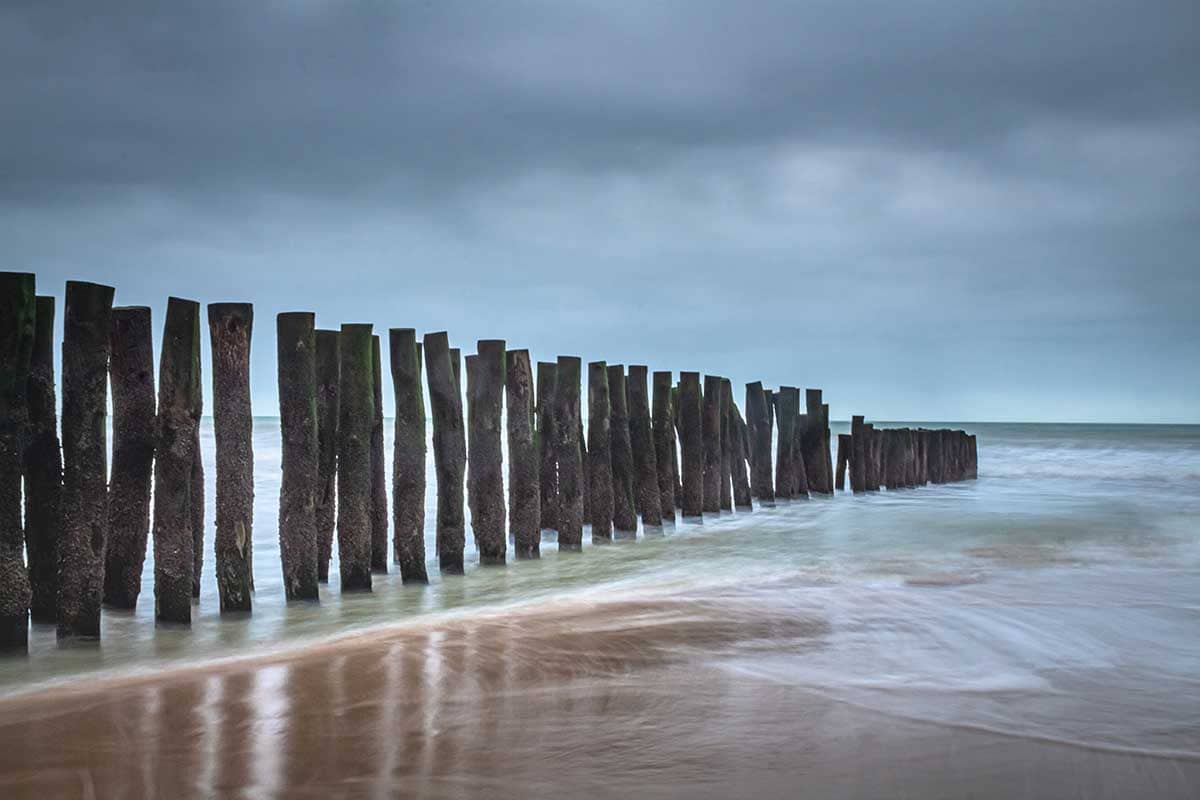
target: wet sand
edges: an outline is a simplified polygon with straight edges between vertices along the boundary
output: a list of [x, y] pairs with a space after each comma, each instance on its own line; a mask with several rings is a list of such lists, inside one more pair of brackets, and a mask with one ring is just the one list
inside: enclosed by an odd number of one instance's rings
[[381, 630], [291, 653], [101, 682], [94, 680], [0, 701], [0, 795], [6, 798], [95, 797], [622, 797], [656, 797], [1171, 798], [1200, 797], [1200, 762], [1102, 750], [901, 719], [833, 701], [802, 687], [766, 680], [722, 664], [721, 653], [785, 646], [800, 657], [824, 635], [823, 622], [772, 611], [731, 613], [729, 604], [665, 599], [590, 603]]

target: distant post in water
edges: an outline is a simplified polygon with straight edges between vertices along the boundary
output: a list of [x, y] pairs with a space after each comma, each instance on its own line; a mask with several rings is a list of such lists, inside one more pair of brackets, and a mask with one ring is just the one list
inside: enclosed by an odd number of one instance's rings
[[336, 496], [338, 423], [340, 414], [340, 331], [319, 329], [315, 331], [316, 351], [315, 359], [318, 451], [318, 469], [315, 512], [318, 554], [318, 577], [320, 582], [327, 583], [336, 523]]
[[394, 558], [400, 569], [403, 583], [428, 583], [424, 536], [426, 473], [426, 438], [425, 407], [422, 384], [422, 350], [416, 339], [415, 328], [389, 330], [389, 353], [395, 403], [393, 463], [393, 544]]
[[466, 446], [461, 395], [451, 350], [446, 332], [437, 332], [424, 335], [424, 352], [426, 375], [430, 396], [433, 431], [432, 438], [437, 486], [437, 521], [436, 546], [440, 569], [443, 574], [463, 574], [463, 555], [465, 543], [465, 524], [463, 510], [463, 479], [466, 462]]
[[641, 365], [632, 365], [628, 368], [627, 389], [630, 445], [632, 452], [635, 486], [636, 505], [644, 526], [658, 527], [662, 524], [662, 500], [659, 490], [657, 457], [650, 411], [650, 399], [647, 389], [648, 368]]
[[629, 420], [626, 377], [623, 365], [609, 365], [607, 370], [610, 406], [610, 451], [612, 470], [613, 500], [613, 527], [618, 534], [633, 534], [636, 538], [637, 522], [635, 495], [635, 479]]
[[704, 479], [706, 458], [706, 449], [704, 437], [704, 401], [702, 397], [699, 372], [681, 372], [678, 392], [681, 434], [682, 512], [685, 517], [700, 517], [705, 507], [706, 488]]
[[373, 573], [386, 574], [388, 561], [388, 519], [386, 465], [384, 445], [384, 431], [381, 346], [379, 335], [372, 335], [372, 369], [374, 414], [370, 437], [371, 461], [371, 569]]
[[113, 459], [109, 488], [109, 534], [106, 546], [103, 603], [113, 608], [134, 609], [139, 597], [150, 524], [151, 483], [155, 445], [155, 420], [156, 410], [151, 311], [149, 307], [121, 307], [113, 309], [109, 371], [113, 405]]
[[557, 465], [554, 400], [557, 365], [553, 362], [537, 362], [536, 410], [536, 439], [539, 455], [540, 529], [558, 529], [558, 469]]
[[[0, 652], [27, 652], [31, 590], [23, 553], [25, 533], [21, 509], [22, 479], [29, 429], [29, 381], [36, 336], [38, 302], [36, 298], [35, 277], [32, 273], [0, 272]], [[99, 631], [99, 614], [97, 597], [96, 636]]]
[[372, 335], [372, 324], [342, 324], [340, 336], [340, 413], [338, 439], [337, 533], [341, 586], [342, 591], [370, 591], [372, 587], [371, 568], [371, 430], [374, 423]]
[[171, 297], [168, 301], [160, 358], [157, 424], [158, 435], [154, 465], [153, 532], [156, 620], [165, 623], [190, 624], [194, 565], [192, 521], [192, 504], [203, 504], [203, 496], [193, 497], [192, 476], [201, 408], [200, 367], [200, 310], [197, 302]]
[[280, 553], [285, 594], [287, 601], [315, 601], [319, 599], [317, 508], [319, 488], [319, 427], [317, 372], [318, 345], [314, 314], [307, 312], [286, 312], [277, 315], [277, 362], [281, 441], [281, 470], [279, 528]]
[[472, 499], [472, 526], [481, 564], [503, 565], [506, 559], [507, 541], [506, 535], [501, 440], [501, 422], [504, 391], [506, 346], [504, 340], [479, 340], [477, 344], [477, 355], [467, 357], [467, 381], [469, 438], [467, 451], [469, 495]]
[[677, 499], [675, 495], [678, 478], [676, 474], [677, 461], [676, 446], [676, 436], [672, 405], [672, 373], [668, 371], [654, 371], [652, 378], [652, 420], [657, 476], [661, 513], [660, 521], [674, 522]]
[[580, 551], [582, 546], [582, 529], [584, 516], [582, 455], [580, 449], [581, 432], [580, 409], [581, 359], [577, 357], [558, 356], [555, 373], [554, 418], [555, 445], [558, 476], [558, 539], [560, 551]]
[[540, 459], [535, 433], [534, 402], [535, 391], [532, 368], [527, 350], [508, 350], [505, 356], [505, 392], [508, 453], [509, 525], [514, 541], [515, 554], [518, 559], [538, 558], [540, 554], [540, 494], [539, 481]]
[[212, 352], [214, 429], [216, 442], [216, 533], [215, 542], [216, 568], [221, 613], [251, 611], [252, 569], [252, 531], [254, 488], [252, 439], [253, 433], [249, 370], [253, 315], [251, 303], [215, 303], [207, 306]]
[[[103, 584], [104, 555], [108, 524], [107, 403], [113, 288], [90, 283], [67, 281], [63, 349], [63, 434], [64, 482], [63, 498], [64, 532], [59, 554], [59, 575], [58, 638], [99, 638]], [[32, 338], [23, 347], [22, 364], [27, 372]], [[24, 391], [20, 392], [22, 427], [24, 423]], [[33, 334], [31, 315], [29, 333]]]
[[589, 412], [587, 445], [590, 486], [589, 493], [593, 542], [612, 540], [614, 496], [611, 454], [610, 403], [607, 366], [604, 361], [589, 362], [588, 384]]
[[722, 380], [720, 376], [705, 375], [704, 381], [702, 405], [703, 410], [702, 429], [704, 459], [703, 464], [703, 512], [720, 512], [721, 490], [721, 410]]
[[798, 415], [798, 389], [791, 387], [781, 387], [775, 394], [778, 435], [775, 483], [775, 493], [777, 498], [785, 499], [793, 497], [796, 481], [794, 451], [795, 427]]
[[[54, 333], [55, 297], [39, 295], [36, 299], [36, 324], [27, 391], [27, 401], [30, 436], [25, 453], [25, 536], [28, 555], [28, 571], [31, 587], [30, 616], [34, 622], [53, 623], [57, 619], [58, 552], [62, 531], [62, 467], [56, 398], [54, 362]], [[154, 383], [152, 365], [148, 386], [151, 394], [149, 419], [145, 423], [149, 433], [151, 452], [153, 448]], [[17, 320], [21, 318], [15, 311], [4, 311], [4, 320]], [[4, 359], [5, 364], [20, 365], [20, 355]], [[147, 531], [142, 534], [142, 558], [146, 547]], [[150, 481], [148, 473], [145, 483], [148, 501]], [[136, 584], [140, 587], [140, 559]]]
[[772, 481], [772, 427], [771, 423], [772, 407], [760, 381], [746, 384], [747, 424], [751, 439], [750, 448], [753, 455], [751, 462], [751, 495], [762, 501], [773, 503], [775, 498], [774, 487]]

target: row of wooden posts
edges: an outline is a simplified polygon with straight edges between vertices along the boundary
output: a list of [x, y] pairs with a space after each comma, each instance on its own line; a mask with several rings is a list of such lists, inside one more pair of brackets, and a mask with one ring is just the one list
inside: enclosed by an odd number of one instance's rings
[[[503, 340], [481, 340], [466, 360], [465, 425], [460, 352], [442, 331], [417, 339], [415, 329], [397, 328], [388, 332], [395, 414], [391, 504], [392, 554], [405, 583], [427, 583], [425, 547], [426, 413], [422, 373], [428, 388], [437, 491], [436, 554], [442, 574], [462, 574], [465, 548], [464, 481], [480, 563], [504, 564], [510, 538], [517, 558], [538, 558], [542, 529], [556, 530], [560, 551], [581, 550], [585, 522], [595, 543], [636, 536], [638, 517], [649, 528], [686, 517], [842, 488], [847, 465], [855, 492], [964, 479], [975, 475], [975, 440], [959, 431], [877, 430], [856, 416], [851, 436], [839, 436], [836, 473], [830, 446], [829, 409], [820, 390], [807, 390], [802, 414], [798, 388], [747, 384], [744, 420], [727, 378], [672, 372], [589, 362], [586, 432], [581, 424], [582, 359], [568, 355], [537, 364], [536, 385], [528, 350], [508, 350]], [[29, 621], [55, 623], [60, 638], [99, 638], [101, 605], [130, 610], [138, 603], [147, 543], [153, 530], [155, 611], [158, 622], [190, 624], [192, 601], [199, 595], [203, 548], [205, 481], [198, 436], [201, 411], [200, 304], [177, 298], [168, 299], [156, 388], [149, 307], [113, 307], [114, 288], [73, 280], [66, 285], [62, 363], [62, 441], [58, 437], [53, 360], [54, 297], [36, 295], [33, 274], [0, 274], [0, 649], [25, 649]], [[276, 317], [282, 454], [278, 539], [287, 600], [315, 600], [328, 572], [336, 531], [342, 591], [370, 590], [374, 573], [387, 572], [389, 522], [382, 415], [383, 379], [380, 340], [369, 324], [343, 324], [339, 330], [317, 330], [312, 312], [288, 312]], [[222, 612], [249, 612], [254, 588], [252, 533], [254, 489], [249, 365], [253, 314], [250, 303], [209, 304], [216, 451], [216, 574]], [[108, 385], [112, 384], [113, 464], [107, 473]], [[508, 497], [505, 504], [501, 430], [506, 409]]]

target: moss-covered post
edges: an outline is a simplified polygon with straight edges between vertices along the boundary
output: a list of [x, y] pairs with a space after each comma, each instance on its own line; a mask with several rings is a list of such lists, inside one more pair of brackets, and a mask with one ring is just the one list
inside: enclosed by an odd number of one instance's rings
[[[62, 467], [56, 399], [54, 363], [54, 333], [55, 297], [39, 295], [36, 299], [36, 324], [27, 391], [27, 401], [30, 437], [25, 449], [25, 533], [31, 591], [30, 616], [35, 623], [54, 623], [57, 617], [58, 567], [58, 550], [62, 532], [61, 494], [62, 490]], [[153, 448], [153, 378], [151, 373], [149, 384], [151, 393], [150, 418], [146, 423]], [[143, 558], [147, 536], [142, 534]], [[147, 498], [149, 491], [149, 476], [146, 481]], [[140, 587], [140, 560], [138, 586]]]
[[[27, 652], [31, 589], [23, 555], [25, 532], [21, 509], [22, 478], [27, 446], [30, 440], [30, 410], [29, 405], [30, 373], [35, 345], [38, 306], [35, 276], [30, 273], [0, 272], [0, 652]], [[97, 598], [96, 636], [99, 632], [98, 604]], [[108, 298], [111, 306], [111, 289]]]
[[747, 425], [751, 438], [750, 449], [753, 454], [751, 461], [751, 493], [753, 497], [765, 502], [772, 503], [775, 498], [774, 487], [772, 481], [772, 461], [771, 454], [772, 440], [771, 419], [773, 410], [761, 382], [756, 381], [746, 384]]
[[705, 468], [706, 461], [704, 400], [702, 394], [699, 372], [681, 372], [678, 390], [681, 437], [682, 511], [684, 517], [700, 517], [706, 506]]
[[515, 554], [518, 559], [538, 558], [540, 553], [540, 491], [539, 484], [540, 456], [535, 434], [534, 381], [528, 350], [508, 350], [505, 356], [505, 394], [508, 453], [509, 525], [513, 537]]
[[614, 493], [611, 454], [611, 412], [607, 365], [604, 361], [589, 362], [588, 383], [589, 413], [587, 443], [589, 478], [589, 499], [593, 542], [611, 541], [613, 530]]
[[558, 478], [558, 542], [560, 551], [581, 551], [584, 514], [582, 454], [580, 448], [581, 433], [580, 410], [581, 358], [569, 356], [558, 356], [555, 370], [554, 415], [555, 446]]
[[200, 310], [197, 302], [171, 297], [168, 303], [160, 354], [157, 414], [157, 436], [154, 466], [153, 522], [154, 578], [156, 620], [165, 623], [190, 624], [194, 565], [192, 521], [192, 503], [203, 503], [203, 496], [193, 497], [192, 477], [201, 407], [200, 368]]
[[702, 407], [702, 429], [704, 460], [703, 465], [703, 512], [720, 512], [722, 495], [721, 486], [722, 471], [721, 467], [722, 451], [722, 420], [721, 415], [722, 377], [714, 375], [704, 375]]
[[632, 452], [637, 509], [645, 526], [658, 527], [662, 525], [662, 499], [659, 492], [657, 458], [650, 409], [650, 396], [648, 392], [648, 367], [641, 365], [631, 365], [628, 370], [627, 387], [630, 444]]
[[539, 454], [540, 529], [558, 529], [558, 469], [557, 465], [554, 400], [557, 365], [553, 362], [537, 362], [536, 441]]
[[380, 335], [372, 335], [372, 367], [374, 415], [370, 438], [371, 500], [370, 520], [371, 536], [371, 571], [376, 574], [386, 574], [388, 570], [388, 497], [384, 440], [383, 390], [381, 347]]
[[[660, 504], [660, 524], [664, 521], [674, 523], [676, 504], [677, 469], [676, 436], [671, 399], [673, 374], [669, 371], [654, 371], [652, 378], [652, 424], [656, 465], [656, 475]], [[643, 517], [644, 524], [648, 517]]]
[[506, 345], [504, 340], [478, 340], [477, 355], [468, 358], [467, 390], [469, 407], [468, 482], [473, 499], [472, 526], [481, 564], [504, 565], [506, 558], [507, 542], [504, 495], [501, 426], [506, 370], [505, 363]]
[[465, 526], [463, 506], [463, 480], [466, 461], [466, 447], [462, 403], [447, 335], [444, 331], [424, 335], [424, 353], [426, 376], [429, 391], [433, 432], [432, 439], [437, 487], [436, 548], [442, 574], [462, 574], [465, 539]]
[[796, 483], [796, 474], [794, 452], [795, 428], [798, 415], [798, 389], [784, 386], [780, 388], [774, 395], [776, 407], [775, 412], [778, 429], [775, 480], [775, 493], [777, 498], [786, 499], [793, 497]]
[[315, 601], [319, 600], [317, 505], [319, 490], [319, 427], [317, 368], [318, 345], [314, 314], [307, 312], [285, 312], [277, 315], [277, 370], [281, 440], [281, 476], [278, 536], [285, 596], [288, 601]]
[[[90, 283], [67, 281], [63, 349], [63, 443], [64, 473], [63, 510], [64, 528], [59, 554], [59, 575], [58, 638], [99, 638], [103, 586], [104, 554], [108, 525], [107, 405], [113, 288]], [[21, 386], [22, 425], [24, 425], [24, 385]], [[27, 376], [29, 357], [27, 348], [22, 363]], [[31, 315], [29, 333], [33, 332]]]
[[864, 417], [860, 415], [853, 415], [851, 423], [851, 448], [849, 460], [850, 484], [852, 491], [856, 493], [866, 491], [866, 460], [869, 450], [867, 446]]
[[315, 513], [318, 554], [318, 578], [321, 583], [327, 582], [336, 524], [336, 496], [338, 423], [340, 412], [340, 331], [319, 329], [315, 331], [316, 351], [315, 359], [318, 451], [318, 469]]
[[637, 527], [635, 488], [636, 481], [629, 424], [627, 386], [624, 365], [609, 365], [607, 371], [610, 405], [610, 448], [613, 494], [613, 526], [618, 538], [635, 538]]
[[214, 303], [207, 306], [212, 353], [213, 419], [216, 447], [216, 524], [215, 545], [217, 582], [222, 613], [250, 611], [253, 581], [251, 556], [254, 489], [253, 460], [253, 419], [250, 395], [250, 356], [253, 320], [252, 304], [247, 303]]
[[426, 438], [425, 407], [422, 384], [422, 351], [413, 328], [389, 330], [390, 365], [395, 404], [392, 490], [393, 528], [393, 553], [400, 570], [403, 583], [428, 583], [425, 552], [424, 531], [426, 481]]
[[109, 487], [109, 530], [105, 558], [103, 603], [113, 608], [134, 609], [138, 600], [150, 526], [151, 483], [155, 444], [155, 417], [156, 411], [151, 310], [147, 307], [118, 307], [112, 311], [111, 350], [109, 369], [113, 411], [113, 459]]
[[337, 536], [342, 591], [370, 591], [372, 587], [371, 556], [371, 504], [372, 490], [371, 459], [371, 430], [374, 424], [372, 335], [372, 325], [348, 323], [340, 326], [340, 370], [338, 446]]

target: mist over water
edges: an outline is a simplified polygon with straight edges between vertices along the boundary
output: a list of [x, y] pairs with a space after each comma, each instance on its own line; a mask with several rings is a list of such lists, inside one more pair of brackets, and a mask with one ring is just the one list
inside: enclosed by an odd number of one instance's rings
[[[402, 586], [397, 571], [376, 577], [373, 594], [339, 595], [336, 560], [319, 604], [284, 604], [277, 548], [279, 422], [260, 418], [255, 423], [256, 509], [254, 537], [255, 605], [251, 616], [220, 619], [211, 554], [213, 509], [210, 491], [203, 590], [191, 630], [155, 629], [151, 561], [147, 561], [139, 609], [130, 615], [105, 611], [101, 645], [57, 647], [52, 627], [34, 629], [28, 658], [0, 662], [0, 736], [21, 717], [12, 707], [53, 686], [52, 697], [138, 672], [228, 658], [265, 657], [275, 665], [256, 670], [243, 707], [271, 737], [287, 737], [296, 700], [287, 687], [318, 686], [326, 714], [346, 703], [406, 727], [408, 737], [439, 736], [458, 756], [425, 752], [420, 769], [388, 749], [394, 771], [458, 769], [465, 753], [493, 741], [475, 729], [490, 720], [494, 733], [542, 725], [538, 739], [642, 741], [649, 731], [672, 726], [672, 748], [708, 729], [690, 748], [735, 747], [730, 737], [787, 736], [804, 708], [798, 699], [876, 714], [899, 725], [914, 721], [1120, 752], [1200, 758], [1200, 426], [960, 425], [979, 437], [979, 480], [854, 497], [816, 498], [639, 532], [638, 542], [585, 548], [584, 554], [558, 554], [550, 531], [543, 536], [542, 560], [484, 569], [469, 562], [466, 577], [441, 580], [435, 567], [433, 529], [436, 501], [430, 464], [426, 543], [432, 586]], [[320, 656], [291, 664], [271, 651], [302, 645]], [[202, 426], [205, 467], [214, 470], [211, 421]], [[558, 713], [586, 727], [572, 734], [555, 728]], [[354, 700], [350, 666], [371, 690]], [[659, 760], [683, 757], [659, 750], [645, 753], [647, 771]], [[601, 713], [587, 703], [616, 703], [621, 712]], [[531, 720], [518, 710], [537, 706], [543, 715]], [[361, 637], [343, 642], [320, 642], [356, 632]], [[204, 689], [194, 688], [196, 705], [206, 706]], [[216, 679], [229, 692], [233, 675]]]

